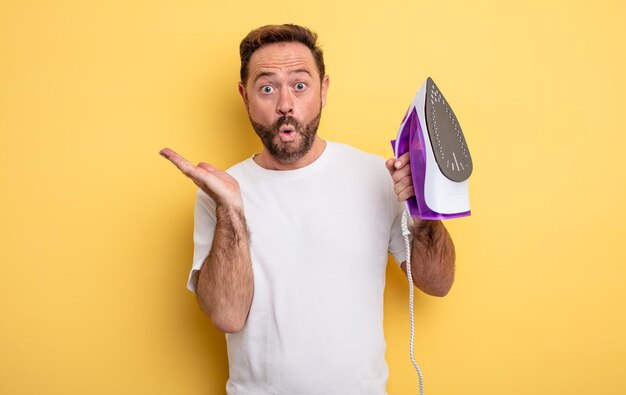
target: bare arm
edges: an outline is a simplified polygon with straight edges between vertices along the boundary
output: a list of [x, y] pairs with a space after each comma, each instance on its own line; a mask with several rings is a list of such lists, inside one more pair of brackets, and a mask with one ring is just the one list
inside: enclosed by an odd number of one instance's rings
[[[413, 218], [414, 224], [411, 230], [412, 237], [411, 258], [412, 281], [421, 291], [434, 296], [445, 296], [451, 288], [454, 281], [455, 263], [455, 248], [450, 235], [441, 221], [430, 221]], [[413, 187], [409, 163], [409, 154], [407, 153], [397, 159], [391, 159], [386, 162], [386, 166], [392, 177], [394, 184], [394, 190], [399, 200], [404, 201], [415, 194]], [[402, 262], [402, 268], [406, 273], [406, 262]]]
[[166, 148], [159, 153], [169, 160], [216, 202], [216, 212], [217, 222], [212, 246], [199, 275], [197, 290], [199, 304], [220, 330], [230, 333], [240, 332], [246, 322], [253, 296], [253, 276], [249, 248], [249, 238], [243, 208], [243, 204], [238, 183], [232, 176], [205, 163], [200, 163], [195, 166], [173, 151]]
[[244, 215], [242, 210], [236, 207], [226, 207], [218, 205], [216, 209], [217, 221], [213, 242], [209, 253], [200, 272], [197, 289], [199, 302], [204, 311], [210, 316], [217, 327], [225, 332], [232, 333], [238, 332], [243, 328], [251, 305], [253, 293], [253, 277], [249, 249], [249, 239]]

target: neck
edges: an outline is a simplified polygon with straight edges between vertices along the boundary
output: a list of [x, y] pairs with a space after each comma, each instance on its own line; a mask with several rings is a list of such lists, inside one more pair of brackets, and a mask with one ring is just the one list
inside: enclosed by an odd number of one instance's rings
[[318, 136], [316, 136], [310, 150], [301, 158], [294, 162], [283, 162], [275, 158], [264, 148], [261, 153], [253, 157], [253, 160], [260, 166], [269, 170], [295, 170], [309, 165], [319, 158], [323, 153], [327, 143]]

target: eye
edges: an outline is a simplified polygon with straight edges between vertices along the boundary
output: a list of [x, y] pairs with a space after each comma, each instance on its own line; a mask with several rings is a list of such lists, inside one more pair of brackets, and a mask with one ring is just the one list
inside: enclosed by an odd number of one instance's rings
[[302, 91], [306, 88], [306, 84], [301, 82], [295, 84], [295, 90], [298, 91]]
[[275, 90], [274, 89], [273, 87], [269, 85], [264, 85], [266, 86], [261, 87], [261, 92], [267, 94], [271, 93]]

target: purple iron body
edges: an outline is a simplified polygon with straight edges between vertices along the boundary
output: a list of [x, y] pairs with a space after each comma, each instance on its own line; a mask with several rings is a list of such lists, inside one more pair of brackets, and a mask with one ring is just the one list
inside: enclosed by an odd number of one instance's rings
[[411, 216], [429, 220], [449, 219], [471, 215], [469, 204], [468, 179], [474, 167], [460, 126], [451, 108], [431, 78], [429, 77], [419, 90], [410, 106], [400, 127], [396, 140], [392, 141], [396, 158], [409, 151], [411, 170], [415, 195], [406, 201]]

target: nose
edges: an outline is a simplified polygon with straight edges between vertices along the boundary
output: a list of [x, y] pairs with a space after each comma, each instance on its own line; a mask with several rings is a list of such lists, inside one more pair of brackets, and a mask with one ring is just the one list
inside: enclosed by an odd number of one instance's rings
[[287, 115], [293, 113], [293, 100], [289, 89], [282, 89], [279, 98], [277, 105], [277, 112], [282, 115]]

